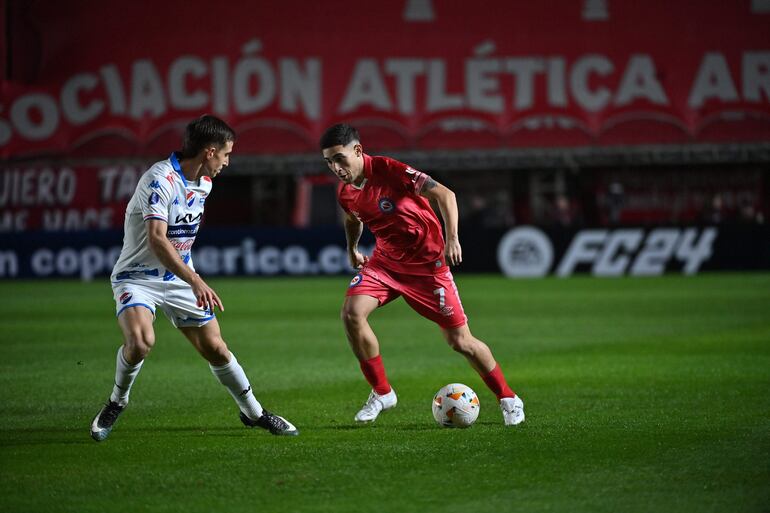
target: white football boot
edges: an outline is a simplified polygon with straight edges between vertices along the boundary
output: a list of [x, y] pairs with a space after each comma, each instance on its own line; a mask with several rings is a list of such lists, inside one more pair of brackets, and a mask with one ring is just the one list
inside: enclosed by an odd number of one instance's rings
[[354, 421], [364, 423], [373, 422], [381, 412], [395, 407], [397, 403], [397, 397], [394, 390], [392, 388], [389, 393], [382, 395], [378, 395], [373, 389], [371, 392], [366, 402], [361, 409], [355, 416]]
[[510, 426], [517, 425], [525, 421], [524, 404], [523, 402], [517, 395], [512, 398], [504, 398], [500, 400], [500, 406], [503, 416], [505, 425]]

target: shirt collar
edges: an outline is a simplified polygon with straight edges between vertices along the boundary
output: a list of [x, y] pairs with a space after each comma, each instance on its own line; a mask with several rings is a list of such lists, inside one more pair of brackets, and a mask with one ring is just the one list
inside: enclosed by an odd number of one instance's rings
[[372, 157], [364, 153], [363, 155], [364, 163], [363, 173], [364, 175], [364, 179], [360, 185], [358, 186], [351, 184], [352, 187], [358, 190], [363, 189], [368, 180], [372, 175]]
[[185, 177], [178, 159], [181, 155], [176, 152], [172, 152], [169, 158], [169, 160], [173, 168], [173, 169], [179, 174], [186, 188], [188, 184], [186, 177]]
[[372, 174], [372, 157], [367, 154], [363, 153], [364, 163], [364, 175], [366, 179], [371, 178]]

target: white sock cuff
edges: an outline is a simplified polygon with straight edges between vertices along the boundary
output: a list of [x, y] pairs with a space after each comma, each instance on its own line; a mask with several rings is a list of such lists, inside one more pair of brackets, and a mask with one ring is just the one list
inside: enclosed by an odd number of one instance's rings
[[239, 367], [239, 364], [234, 354], [230, 351], [230, 361], [223, 365], [219, 366], [215, 366], [209, 363], [210, 368], [215, 375], [222, 373], [228, 373], [231, 369]]
[[126, 360], [123, 353], [124, 345], [121, 345], [118, 349], [118, 357], [120, 364], [130, 371], [138, 370], [143, 364], [144, 360], [142, 360], [136, 364], [131, 364], [128, 362]]

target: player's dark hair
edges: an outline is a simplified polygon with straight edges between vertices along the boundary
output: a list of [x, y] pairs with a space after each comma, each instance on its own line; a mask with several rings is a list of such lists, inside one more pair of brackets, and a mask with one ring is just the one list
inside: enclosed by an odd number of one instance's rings
[[236, 136], [234, 130], [226, 123], [220, 119], [210, 115], [204, 115], [199, 118], [189, 123], [186, 128], [183, 141], [182, 154], [182, 158], [186, 159], [193, 158], [198, 155], [200, 151], [211, 145], [216, 145], [217, 149], [221, 149], [227, 142], [234, 141]]
[[357, 129], [347, 124], [337, 124], [328, 128], [320, 138], [320, 144], [321, 150], [339, 145], [346, 146], [353, 141], [361, 142]]

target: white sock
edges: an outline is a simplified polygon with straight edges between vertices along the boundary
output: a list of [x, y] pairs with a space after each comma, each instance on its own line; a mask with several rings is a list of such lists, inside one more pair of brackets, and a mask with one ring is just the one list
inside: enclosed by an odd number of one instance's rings
[[231, 359], [227, 364], [220, 366], [214, 366], [210, 364], [211, 371], [217, 378], [228, 390], [242, 412], [254, 421], [262, 417], [263, 409], [261, 405], [256, 399], [253, 393], [248, 379], [233, 353], [231, 353]]
[[123, 346], [121, 345], [117, 351], [116, 365], [115, 382], [110, 400], [118, 404], [124, 408], [129, 400], [130, 389], [140, 370], [143, 364], [144, 359], [137, 364], [133, 365], [127, 362], [123, 355]]

